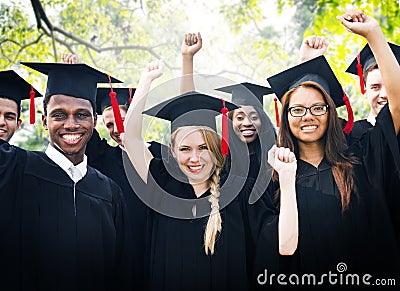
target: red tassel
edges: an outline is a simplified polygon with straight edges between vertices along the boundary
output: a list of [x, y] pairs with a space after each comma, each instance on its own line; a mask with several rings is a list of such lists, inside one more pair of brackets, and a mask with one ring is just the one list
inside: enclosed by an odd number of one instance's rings
[[35, 107], [35, 93], [32, 85], [31, 84], [31, 89], [29, 94], [30, 96], [30, 124], [35, 124], [35, 116], [36, 112]]
[[344, 133], [348, 135], [352, 131], [354, 123], [354, 116], [352, 108], [348, 97], [344, 91], [342, 92], [344, 93], [343, 100], [346, 106], [348, 116], [348, 120], [344, 129], [343, 128]]
[[110, 76], [108, 75], [109, 80], [110, 84], [110, 88], [111, 90], [109, 94], [112, 107], [115, 121], [116, 126], [119, 134], [124, 133], [124, 128], [122, 119], [119, 107], [118, 102], [116, 98], [117, 93], [113, 91], [111, 80]]
[[357, 72], [359, 77], [360, 83], [360, 87], [362, 95], [363, 94], [365, 94], [365, 87], [362, 71], [362, 65], [360, 59], [360, 54], [358, 54], [357, 57], [357, 62], [358, 62], [356, 66], [357, 66]]
[[129, 105], [132, 101], [132, 88], [128, 88], [129, 92], [129, 100], [128, 98]]
[[276, 126], [279, 127], [280, 122], [279, 118], [279, 114], [278, 105], [277, 103], [278, 99], [276, 98], [274, 98], [274, 101], [275, 105], [274, 103], [275, 110], [276, 122]]
[[228, 154], [229, 149], [228, 140], [229, 136], [228, 129], [228, 119], [227, 115], [228, 111], [227, 107], [225, 105], [225, 100], [221, 99], [223, 104], [223, 108], [221, 109], [222, 117], [222, 135], [221, 146], [222, 154], [225, 158]]

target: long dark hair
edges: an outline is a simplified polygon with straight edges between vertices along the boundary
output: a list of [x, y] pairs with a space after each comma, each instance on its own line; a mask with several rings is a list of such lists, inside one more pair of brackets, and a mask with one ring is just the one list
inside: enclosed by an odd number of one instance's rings
[[[299, 158], [299, 149], [297, 140], [292, 133], [289, 126], [288, 116], [289, 112], [288, 109], [291, 98], [294, 92], [300, 87], [313, 89], [317, 91], [323, 96], [324, 100], [328, 106], [328, 122], [326, 131], [324, 135], [324, 139], [325, 159], [331, 164], [333, 177], [340, 193], [341, 198], [342, 210], [345, 210], [348, 206], [350, 202], [350, 194], [355, 188], [353, 176], [353, 165], [358, 162], [356, 159], [347, 153], [347, 145], [345, 136], [342, 129], [342, 125], [337, 113], [335, 104], [332, 99], [324, 89], [317, 83], [311, 81], [307, 81], [285, 93], [282, 99], [282, 110], [278, 141], [278, 146], [290, 148], [295, 154], [297, 159]], [[277, 174], [274, 172], [274, 180], [277, 180]]]

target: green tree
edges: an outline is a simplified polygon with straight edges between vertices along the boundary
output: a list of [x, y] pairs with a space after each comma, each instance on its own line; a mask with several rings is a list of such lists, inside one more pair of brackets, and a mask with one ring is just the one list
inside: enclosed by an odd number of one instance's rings
[[[156, 80], [155, 85], [180, 75], [180, 48], [183, 36], [190, 29], [189, 24], [193, 18], [199, 18], [209, 31], [203, 35], [203, 48], [196, 58], [195, 72], [221, 76], [236, 82], [248, 81], [268, 85], [265, 78], [299, 62], [298, 51], [303, 37], [311, 34], [324, 35], [330, 43], [326, 56], [350, 98], [357, 118], [365, 117], [368, 107], [358, 91], [358, 79], [344, 72], [347, 66], [364, 44], [362, 39], [345, 31], [335, 17], [350, 7], [358, 7], [377, 18], [381, 23], [388, 40], [399, 43], [399, 4], [397, 0], [376, 1], [354, 0], [245, 0], [221, 1], [151, 0], [89, 0], [85, 1], [69, 0], [14, 0], [0, 5], [0, 20], [2, 32], [0, 39], [0, 68], [5, 69], [14, 68], [37, 88], [44, 92], [45, 77], [19, 65], [19, 61], [33, 61], [46, 62], [59, 61], [63, 51], [77, 54], [83, 62], [108, 72], [125, 82], [125, 86], [136, 86], [140, 73], [147, 62], [161, 57], [166, 65], [166, 71], [162, 79]], [[48, 134], [39, 125], [40, 111], [37, 116], [36, 129], [26, 123], [18, 134], [24, 142], [23, 146], [29, 142], [25, 139], [32, 139], [32, 147], [42, 148]], [[179, 93], [179, 85], [170, 92], [158, 92], [149, 99], [149, 105]], [[266, 97], [266, 111], [274, 117], [272, 95]], [[154, 124], [154, 132], [146, 133], [149, 138], [162, 138], [157, 135], [158, 126]], [[192, 4], [200, 7], [199, 11], [189, 13]]]
[[[298, 62], [298, 50], [304, 37], [311, 35], [318, 35], [323, 36], [329, 41], [329, 48], [326, 56], [336, 74], [343, 85], [345, 90], [350, 98], [356, 119], [364, 118], [368, 114], [369, 108], [367, 101], [361, 95], [359, 91], [358, 78], [344, 72], [353, 59], [365, 44], [365, 40], [346, 31], [336, 20], [336, 16], [345, 13], [349, 8], [360, 9], [378, 19], [388, 40], [400, 44], [400, 19], [399, 15], [400, 9], [398, 0], [377, 1], [353, 0], [277, 0], [278, 12], [278, 24], [281, 17], [283, 20], [290, 9], [295, 9], [294, 16], [280, 26], [286, 26], [284, 32], [289, 35], [279, 34], [268, 35], [264, 33], [270, 29], [262, 23], [270, 12], [260, 7], [271, 7], [271, 1], [264, 0], [242, 1], [238, 0], [227, 4], [223, 4], [221, 9], [234, 32], [242, 34], [248, 25], [253, 25], [255, 34], [251, 37], [255, 42], [259, 36], [263, 45], [259, 46], [265, 50], [265, 56], [272, 54], [272, 59], [268, 63], [274, 63], [278, 59], [280, 69], [274, 71], [279, 71], [286, 67], [294, 65]], [[281, 55], [274, 58], [275, 49], [272, 44], [281, 43]], [[339, 108], [340, 115], [345, 116], [345, 108]], [[269, 111], [271, 114], [273, 106], [269, 105]], [[258, 16], [261, 9], [263, 17]], [[286, 64], [281, 62], [287, 60]]]

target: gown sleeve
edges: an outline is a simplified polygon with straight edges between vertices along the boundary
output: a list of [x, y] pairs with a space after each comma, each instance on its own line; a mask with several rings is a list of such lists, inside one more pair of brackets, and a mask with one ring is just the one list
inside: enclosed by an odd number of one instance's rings
[[[271, 222], [279, 213], [277, 209], [274, 205], [272, 199], [272, 195], [268, 192], [272, 191], [272, 181], [266, 191], [264, 187], [254, 182], [254, 179], [248, 178], [239, 195], [241, 202], [242, 211], [246, 227], [249, 231], [251, 242], [255, 242], [260, 234], [264, 224]], [[255, 196], [260, 197], [257, 201], [253, 202], [251, 198]], [[262, 191], [262, 193], [258, 192]]]
[[390, 182], [394, 177], [400, 178], [400, 157], [399, 144], [397, 140], [391, 115], [387, 104], [381, 111], [377, 117], [376, 124], [373, 128], [363, 135], [359, 142], [352, 149], [355, 153], [357, 157], [361, 159], [367, 174], [367, 177], [370, 183], [380, 189], [384, 189], [385, 193], [388, 193]]
[[18, 191], [21, 184], [22, 175], [26, 161], [26, 151], [10, 145], [10, 144], [0, 139], [0, 232], [3, 236], [0, 240], [0, 260], [3, 264], [0, 268], [0, 279], [3, 290], [22, 289], [19, 275], [21, 256], [18, 247], [21, 243], [19, 228], [15, 226], [20, 225], [21, 209], [20, 204], [21, 200], [21, 196]]
[[[277, 250], [277, 227], [278, 215], [279, 213], [273, 203], [269, 191], [272, 191], [272, 181], [265, 192], [265, 187], [259, 187], [260, 183], [254, 183], [254, 179], [247, 178], [246, 182], [237, 198], [240, 202], [245, 232], [247, 269], [248, 277], [250, 282], [251, 288], [256, 287], [256, 275], [258, 268], [258, 264], [264, 264], [266, 261], [258, 262], [257, 258], [260, 254], [260, 252], [271, 260], [278, 259], [274, 250]], [[255, 203], [250, 197], [260, 197]], [[261, 194], [257, 191], [263, 191]]]
[[19, 166], [23, 164], [26, 159], [26, 154], [23, 150], [13, 146], [3, 140], [0, 139], [0, 191], [5, 190], [7, 186], [12, 186], [14, 180], [13, 180], [17, 173], [16, 173]]
[[113, 212], [116, 231], [116, 257], [115, 268], [114, 270], [116, 286], [112, 286], [117, 290], [126, 290], [132, 286], [133, 286], [134, 282], [132, 282], [133, 261], [134, 247], [134, 238], [130, 229], [131, 225], [129, 223], [128, 215], [126, 206], [121, 189], [115, 183], [111, 183], [111, 187], [113, 195]]
[[392, 118], [387, 104], [380, 112], [377, 117], [375, 126], [362, 136], [361, 141], [354, 146], [356, 155], [361, 159], [369, 184], [382, 191], [388, 208], [390, 217], [395, 228], [398, 244], [400, 249], [400, 197], [399, 193], [400, 183], [400, 158], [399, 141], [400, 135], [396, 136]]
[[[257, 283], [257, 279], [262, 272], [265, 266], [268, 266], [268, 271], [278, 271], [280, 267], [280, 257], [278, 251], [278, 231], [279, 211], [273, 201], [274, 194], [279, 184], [271, 181], [270, 182], [266, 191], [257, 202], [250, 206], [248, 214], [249, 220], [248, 224], [253, 224], [252, 231], [252, 240], [254, 240], [254, 247], [253, 255], [254, 257], [252, 261], [251, 272], [249, 275], [252, 286], [259, 287]], [[254, 229], [254, 223], [257, 222], [257, 227]]]
[[[164, 164], [163, 160], [158, 158], [153, 158], [150, 163], [149, 167], [149, 171], [147, 179], [147, 183], [144, 183], [133, 168], [133, 173], [136, 178], [134, 180], [138, 182], [134, 184], [136, 193], [140, 193], [141, 200], [151, 209], [162, 213], [167, 212], [173, 205], [171, 207], [171, 199], [168, 199], [169, 194], [167, 189], [179, 190], [176, 185], [179, 185], [179, 183], [173, 183], [174, 180], [171, 176]], [[152, 213], [151, 210], [148, 214]]]

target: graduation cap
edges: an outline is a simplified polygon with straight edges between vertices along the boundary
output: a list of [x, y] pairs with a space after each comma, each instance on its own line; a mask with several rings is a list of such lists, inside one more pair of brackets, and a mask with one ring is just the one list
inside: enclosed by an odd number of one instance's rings
[[270, 88], [255, 84], [247, 82], [227, 86], [214, 89], [232, 94], [232, 102], [237, 105], [247, 105], [258, 106], [263, 105], [263, 96], [269, 94], [273, 93], [272, 89]]
[[85, 64], [46, 63], [24, 62], [20, 63], [48, 76], [45, 97], [57, 94], [61, 94], [84, 99], [90, 101], [94, 109], [96, 108], [96, 101], [97, 83], [122, 83], [121, 81], [91, 67]]
[[35, 107], [34, 98], [43, 96], [31, 85], [27, 82], [14, 71], [12, 70], [5, 71], [0, 71], [0, 98], [6, 98], [15, 101], [17, 104], [18, 110], [18, 114], [20, 114], [20, 110], [21, 100], [30, 99], [30, 123], [33, 124], [35, 123]]
[[[102, 115], [103, 111], [107, 108], [111, 106], [112, 106], [111, 101], [109, 96], [110, 90], [109, 88], [97, 88], [96, 103], [96, 110], [97, 114]], [[118, 105], [124, 105], [129, 106], [132, 100], [132, 97], [136, 89], [134, 88], [113, 88], [113, 90], [116, 94], [116, 98], [118, 103]]]
[[[363, 75], [368, 69], [377, 64], [376, 60], [374, 56], [368, 43], [367, 43], [361, 51], [346, 70], [346, 72], [359, 76], [361, 93], [364, 94], [365, 92], [365, 87]], [[400, 46], [389, 42], [388, 43], [391, 49], [398, 62], [400, 63]]]
[[336, 106], [339, 107], [346, 105], [348, 116], [348, 122], [343, 130], [347, 134], [351, 132], [353, 126], [354, 120], [353, 112], [348, 99], [342, 87], [324, 56], [320, 56], [295, 66], [268, 78], [267, 79], [277, 97], [278, 97], [280, 101], [287, 91], [298, 86], [307, 81], [312, 81], [317, 83], [324, 88], [324, 89], [333, 100]]
[[228, 127], [227, 112], [238, 108], [239, 107], [227, 101], [193, 91], [175, 97], [165, 101], [143, 112], [145, 114], [167, 120], [171, 122], [171, 132], [174, 132], [178, 127], [187, 126], [207, 126], [216, 131], [216, 122], [215, 117], [220, 114], [223, 113], [222, 124], [222, 152], [225, 157], [228, 152]]
[[125, 105], [129, 106], [132, 100], [132, 95], [136, 90], [133, 88], [112, 88], [110, 83], [111, 89], [111, 93], [109, 88], [97, 88], [96, 105], [96, 110], [97, 114], [101, 115], [103, 113], [104, 109], [111, 106], [112, 107], [116, 125], [118, 133], [124, 133], [124, 128], [122, 119], [119, 107], [119, 105]]

